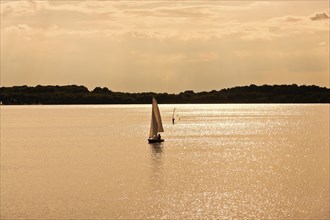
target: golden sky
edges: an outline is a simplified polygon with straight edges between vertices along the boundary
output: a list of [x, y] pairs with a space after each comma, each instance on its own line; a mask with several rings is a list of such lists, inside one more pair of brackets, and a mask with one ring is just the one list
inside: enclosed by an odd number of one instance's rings
[[50, 1], [7, 1], [1, 0], [1, 86], [24, 85], [64, 85], [71, 84], [84, 85], [91, 89], [97, 86], [106, 87], [114, 91], [140, 92], [144, 91], [167, 92], [178, 92], [186, 90], [203, 91], [217, 90], [227, 87], [254, 84], [312, 84], [329, 87], [329, 1], [179, 1]]

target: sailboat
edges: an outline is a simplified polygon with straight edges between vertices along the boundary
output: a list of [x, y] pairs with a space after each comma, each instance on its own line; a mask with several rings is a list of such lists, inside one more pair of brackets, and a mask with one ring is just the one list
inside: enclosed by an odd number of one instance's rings
[[175, 122], [176, 121], [180, 121], [180, 119], [179, 115], [175, 115], [176, 108], [173, 109], [172, 119], [172, 123], [174, 126]]
[[163, 142], [164, 140], [165, 139], [161, 139], [159, 132], [164, 132], [163, 125], [162, 127], [162, 122], [160, 113], [157, 101], [154, 96], [152, 99], [152, 110], [151, 123], [149, 136], [148, 141], [150, 143], [154, 143]]

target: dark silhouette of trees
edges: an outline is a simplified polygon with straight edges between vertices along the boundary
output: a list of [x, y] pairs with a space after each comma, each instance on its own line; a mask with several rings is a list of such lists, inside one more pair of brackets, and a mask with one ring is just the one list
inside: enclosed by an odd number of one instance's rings
[[74, 85], [60, 86], [42, 86], [40, 85], [33, 87], [26, 86], [0, 87], [0, 101], [4, 104], [147, 104], [151, 103], [151, 97], [156, 96], [159, 103], [330, 103], [330, 89], [313, 85], [309, 86], [304, 85], [300, 86], [295, 84], [289, 85], [265, 85], [257, 86], [253, 84], [249, 86], [243, 86], [223, 89], [218, 91], [217, 90], [198, 92], [190, 90], [177, 94], [159, 93], [146, 92], [144, 93], [132, 93], [114, 92], [105, 87], [97, 87], [90, 92], [86, 87]]
[[105, 88], [96, 87], [92, 92], [94, 93], [107, 94], [111, 93], [111, 92], [108, 88], [104, 87]]

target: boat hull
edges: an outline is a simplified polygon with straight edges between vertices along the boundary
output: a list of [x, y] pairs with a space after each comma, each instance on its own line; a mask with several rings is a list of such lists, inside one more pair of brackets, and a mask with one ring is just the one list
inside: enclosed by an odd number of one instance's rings
[[164, 139], [155, 139], [149, 138], [148, 141], [148, 143], [157, 143], [164, 142]]

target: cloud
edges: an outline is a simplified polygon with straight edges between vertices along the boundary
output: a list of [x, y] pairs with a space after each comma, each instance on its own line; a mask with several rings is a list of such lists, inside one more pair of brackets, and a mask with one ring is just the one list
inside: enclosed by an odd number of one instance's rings
[[[163, 2], [153, 2], [147, 1], [130, 3], [124, 2], [102, 1], [80, 1], [74, 2], [21, 0], [23, 1], [8, 1], [1, 4], [1, 14], [7, 16], [2, 27], [6, 28], [13, 25], [17, 25], [17, 21], [23, 17], [24, 23], [35, 29], [40, 29], [40, 35], [54, 36], [67, 35], [90, 36], [99, 34], [117, 38], [128, 36], [132, 38], [144, 39], [149, 38], [160, 40], [168, 39], [189, 40], [202, 39], [200, 40], [218, 39], [230, 36], [245, 40], [271, 40], [275, 38], [294, 33], [302, 33], [308, 31], [328, 30], [321, 21], [318, 25], [312, 23], [310, 19], [320, 19], [326, 17], [330, 17], [325, 13], [317, 13], [311, 18], [304, 16], [285, 15], [280, 17], [261, 19], [257, 20], [251, 19], [243, 20], [245, 12], [252, 13], [257, 10], [260, 10], [259, 14], [263, 14], [265, 7], [273, 7], [275, 3], [271, 2], [236, 3], [216, 2], [179, 2], [175, 4]], [[59, 30], [49, 30], [48, 26], [57, 25]], [[247, 31], [246, 27], [253, 27]], [[46, 33], [41, 33], [43, 28]]]
[[296, 22], [305, 20], [301, 17], [288, 16], [284, 18], [286, 19], [283, 21], [290, 22]]
[[[10, 38], [12, 39], [18, 37], [24, 40], [28, 40], [29, 42], [32, 38], [33, 33], [34, 35], [34, 31], [29, 25], [23, 24], [17, 24], [19, 25], [15, 25], [4, 28], [3, 31], [4, 35], [1, 35], [6, 38]], [[10, 35], [5, 35], [8, 34]]]
[[309, 18], [314, 21], [317, 20], [322, 20], [329, 19], [329, 15], [327, 13], [323, 12], [320, 12], [316, 13], [312, 16]]
[[34, 15], [39, 12], [45, 11], [54, 13], [63, 12], [80, 13], [88, 15], [95, 14], [105, 14], [109, 13], [111, 14], [120, 12], [115, 8], [115, 4], [112, 4], [112, 2], [85, 1], [75, 3], [62, 2], [50, 1], [22, 0], [20, 1], [15, 1], [1, 2], [1, 15], [7, 17], [11, 16]]
[[217, 4], [201, 4], [195, 3], [193, 6], [186, 3], [184, 5], [166, 6], [157, 7], [149, 8], [130, 8], [125, 10], [124, 13], [133, 15], [138, 16], [147, 16], [160, 17], [191, 18], [216, 18], [223, 12], [249, 10], [251, 7], [243, 6], [232, 6]]
[[2, 16], [19, 15], [32, 14], [35, 12], [36, 8], [33, 2], [23, 1], [12, 1], [14, 2], [9, 2], [1, 3], [1, 11], [0, 11]]
[[306, 17], [301, 16], [285, 15], [287, 16], [277, 17], [267, 20], [270, 22], [285, 23], [290, 23], [299, 22], [308, 21], [308, 18]]
[[31, 27], [25, 24], [20, 24], [16, 25], [8, 27], [5, 28], [4, 31], [13, 32], [21, 32], [19, 33], [24, 32], [31, 31]]
[[21, 16], [28, 15], [32, 16], [37, 14], [36, 13], [40, 11], [45, 10], [52, 8], [52, 7], [48, 1], [35, 1], [31, 0], [27, 1], [26, 0], [23, 0], [19, 1], [11, 1], [1, 2], [1, 8], [0, 12], [2, 16], [6, 17], [13, 16]]
[[320, 45], [321, 47], [326, 45], [326, 43], [327, 42], [323, 41], [319, 43], [319, 47]]
[[244, 35], [240, 37], [241, 40], [256, 41], [264, 40], [265, 41], [270, 41], [277, 37], [282, 36], [280, 35], [265, 31], [261, 31], [261, 32], [256, 31], [254, 32], [248, 32], [244, 34]]

